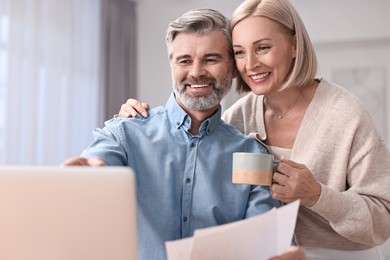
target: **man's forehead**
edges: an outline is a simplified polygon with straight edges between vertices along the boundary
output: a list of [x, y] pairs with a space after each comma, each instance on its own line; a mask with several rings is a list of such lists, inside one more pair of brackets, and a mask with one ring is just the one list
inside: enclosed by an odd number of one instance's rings
[[169, 46], [168, 50], [170, 54], [170, 58], [181, 56], [186, 56], [191, 57], [195, 56], [200, 57], [215, 56], [219, 56], [228, 58], [229, 53], [226, 39], [222, 31], [214, 31], [209, 33], [201, 35], [195, 34], [197, 33], [185, 32], [178, 34], [171, 44]]

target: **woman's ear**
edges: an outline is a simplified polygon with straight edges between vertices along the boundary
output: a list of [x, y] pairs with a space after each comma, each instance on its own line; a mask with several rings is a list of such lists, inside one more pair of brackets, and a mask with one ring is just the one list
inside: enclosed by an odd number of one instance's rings
[[297, 44], [296, 35], [295, 35], [291, 38], [292, 46], [292, 57], [295, 58], [296, 58], [297, 52]]

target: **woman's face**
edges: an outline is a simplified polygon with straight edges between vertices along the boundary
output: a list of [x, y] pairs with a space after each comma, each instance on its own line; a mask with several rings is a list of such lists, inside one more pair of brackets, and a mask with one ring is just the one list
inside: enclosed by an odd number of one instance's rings
[[260, 95], [271, 93], [277, 91], [281, 86], [292, 69], [293, 63], [296, 53], [295, 38], [283, 31], [282, 26], [272, 20], [262, 17], [249, 17], [239, 22], [233, 29], [232, 35], [234, 54], [237, 68], [242, 78], [248, 85], [255, 94]]

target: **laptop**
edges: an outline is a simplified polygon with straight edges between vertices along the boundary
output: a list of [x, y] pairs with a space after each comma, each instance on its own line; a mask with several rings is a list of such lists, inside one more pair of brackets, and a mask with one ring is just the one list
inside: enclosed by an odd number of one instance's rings
[[43, 166], [0, 166], [0, 259], [5, 260], [129, 260], [137, 259], [136, 242], [136, 216], [135, 181], [134, 172], [129, 167], [77, 167]]

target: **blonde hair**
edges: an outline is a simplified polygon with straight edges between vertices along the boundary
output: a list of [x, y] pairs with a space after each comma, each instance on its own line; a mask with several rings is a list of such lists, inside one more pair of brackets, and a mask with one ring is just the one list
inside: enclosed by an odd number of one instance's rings
[[[280, 89], [280, 91], [290, 86], [294, 86], [303, 87], [309, 84], [315, 78], [317, 70], [317, 60], [314, 49], [306, 29], [298, 13], [288, 0], [246, 0], [234, 11], [230, 26], [230, 32], [232, 32], [233, 28], [241, 21], [251, 16], [265, 17], [281, 25], [284, 30], [293, 37], [295, 37], [296, 45], [296, 55], [293, 68]], [[250, 87], [245, 83], [240, 75], [237, 76], [237, 92], [241, 93], [251, 91]]]

